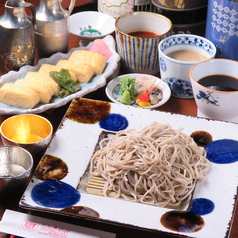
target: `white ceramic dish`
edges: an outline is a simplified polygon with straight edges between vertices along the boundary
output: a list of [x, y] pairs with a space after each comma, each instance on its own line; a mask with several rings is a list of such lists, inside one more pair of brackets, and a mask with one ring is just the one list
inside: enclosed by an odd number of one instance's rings
[[[106, 94], [111, 101], [117, 103], [126, 105], [120, 102], [121, 95], [118, 91], [118, 86], [120, 83], [121, 78], [124, 76], [132, 76], [136, 78], [136, 79], [141, 77], [156, 78], [158, 83], [159, 84], [162, 91], [162, 98], [157, 104], [147, 107], [143, 107], [146, 108], [151, 109], [156, 108], [166, 103], [169, 99], [171, 95], [171, 91], [168, 85], [162, 80], [154, 76], [145, 74], [128, 74], [124, 75], [121, 75], [110, 81], [107, 85], [105, 90]], [[132, 106], [140, 107], [140, 106], [133, 104]]]
[[[237, 180], [238, 162], [221, 164], [211, 163], [211, 167], [206, 180], [197, 182], [193, 198], [204, 198], [208, 199], [214, 203], [215, 207], [211, 212], [202, 216], [204, 223], [204, 227], [200, 230], [194, 233], [178, 232], [167, 229], [161, 224], [160, 220], [163, 215], [171, 209], [142, 204], [113, 198], [87, 194], [84, 186], [78, 186], [79, 180], [83, 177], [88, 169], [90, 160], [101, 133], [105, 128], [101, 127], [101, 121], [93, 123], [81, 123], [69, 118], [67, 113], [62, 123], [51, 143], [46, 153], [59, 158], [67, 164], [68, 168], [67, 176], [60, 180], [78, 190], [81, 196], [80, 200], [72, 206], [78, 206], [82, 208], [89, 208], [97, 212], [100, 216], [96, 221], [119, 223], [126, 226], [131, 225], [135, 227], [165, 232], [168, 236], [163, 233], [163, 236], [170, 237], [176, 234], [185, 237], [193, 237], [200, 238], [209, 237], [224, 238], [231, 222], [237, 191], [238, 179]], [[238, 134], [233, 132], [237, 130], [237, 124], [192, 117], [152, 110], [145, 110], [138, 108], [112, 103], [84, 99], [79, 100], [85, 103], [86, 108], [92, 109], [79, 114], [79, 118], [86, 118], [91, 119], [90, 115], [95, 115], [95, 106], [99, 113], [105, 109], [105, 105], [110, 108], [109, 115], [113, 115], [120, 116], [128, 121], [126, 129], [134, 129], [139, 130], [155, 121], [164, 124], [170, 124], [174, 130], [184, 128], [183, 132], [188, 135], [195, 131], [205, 131], [211, 134], [214, 141], [225, 138], [229, 139], [238, 140]], [[54, 213], [69, 216], [78, 216], [75, 214], [66, 214], [59, 208], [47, 207], [37, 204], [32, 198], [31, 193], [33, 188], [37, 185], [42, 183], [42, 181], [33, 176], [20, 202], [20, 206], [26, 209], [42, 211], [48, 213]], [[86, 107], [88, 102], [91, 107]], [[90, 216], [85, 219], [91, 219]]]
[[[74, 94], [72, 94], [64, 98], [54, 98], [47, 104], [38, 104], [35, 108], [31, 109], [27, 109], [15, 107], [10, 106], [1, 102], [0, 103], [0, 114], [8, 114], [31, 113], [40, 113], [49, 109], [57, 108], [64, 105], [73, 99], [79, 97], [81, 97], [106, 85], [107, 79], [110, 76], [117, 70], [120, 58], [115, 49], [115, 39], [111, 36], [106, 36], [103, 40], [108, 46], [113, 53], [113, 55], [108, 59], [106, 67], [103, 74], [95, 76], [91, 79], [89, 83], [82, 84], [82, 90]], [[48, 58], [40, 59], [36, 66], [26, 66], [22, 67], [19, 71], [11, 71], [0, 78], [0, 87], [5, 83], [14, 83], [17, 79], [24, 78], [25, 74], [30, 71], [37, 71], [41, 65], [47, 63], [52, 64], [56, 64], [59, 60], [68, 58], [73, 50], [78, 49], [84, 49], [84, 47], [77, 47], [79, 48], [72, 49], [66, 54], [61, 53], [57, 53]]]
[[90, 42], [96, 39], [103, 38], [107, 35], [108, 35], [112, 34], [115, 30], [115, 19], [109, 15], [100, 12], [94, 11], [82, 11], [84, 12], [80, 12], [73, 14], [69, 17], [70, 27], [70, 33], [77, 37], [81, 40]]

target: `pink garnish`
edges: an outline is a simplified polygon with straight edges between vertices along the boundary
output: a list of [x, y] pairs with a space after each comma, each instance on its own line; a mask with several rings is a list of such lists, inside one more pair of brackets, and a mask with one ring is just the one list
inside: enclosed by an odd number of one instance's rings
[[109, 48], [105, 42], [101, 39], [96, 39], [96, 41], [95, 39], [89, 48], [87, 48], [87, 50], [99, 53], [99, 54], [104, 55], [107, 59], [108, 60], [113, 54], [113, 53]]

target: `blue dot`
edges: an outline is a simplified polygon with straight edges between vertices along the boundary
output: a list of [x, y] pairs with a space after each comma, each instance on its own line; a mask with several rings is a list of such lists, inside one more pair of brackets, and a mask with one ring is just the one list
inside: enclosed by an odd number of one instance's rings
[[238, 161], [238, 141], [230, 139], [220, 139], [222, 140], [217, 140], [210, 143], [206, 146], [207, 158], [209, 161], [220, 164], [226, 164], [236, 162]]
[[198, 198], [193, 200], [192, 205], [190, 209], [190, 211], [194, 212], [195, 214], [200, 216], [205, 215], [210, 213], [214, 210], [215, 206], [213, 202], [211, 200], [204, 198]]
[[76, 192], [75, 188], [68, 184], [61, 181], [49, 180], [38, 184], [32, 189], [31, 194], [32, 199], [38, 204], [45, 207], [58, 208], [62, 208], [69, 207], [76, 204], [80, 199], [80, 194]]
[[100, 121], [99, 123], [100, 127], [106, 130], [115, 131], [115, 132], [126, 129], [128, 126], [128, 121], [125, 117], [120, 114], [112, 113], [110, 113], [105, 119]]

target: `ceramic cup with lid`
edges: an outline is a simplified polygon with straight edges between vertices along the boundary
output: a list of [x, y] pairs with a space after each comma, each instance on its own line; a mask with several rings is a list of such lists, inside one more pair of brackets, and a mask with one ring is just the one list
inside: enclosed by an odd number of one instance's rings
[[193, 98], [193, 94], [191, 82], [189, 76], [189, 71], [193, 65], [202, 60], [214, 58], [216, 53], [216, 48], [214, 44], [205, 38], [197, 35], [187, 34], [177, 34], [168, 37], [161, 41], [158, 46], [160, 67], [160, 71], [161, 77], [170, 87], [172, 96], [180, 98]]
[[238, 112], [237, 108], [238, 94], [238, 62], [233, 60], [225, 59], [210, 59], [198, 63], [193, 66], [190, 71], [190, 77], [192, 85], [195, 100], [198, 108], [197, 115], [199, 117], [204, 117], [214, 119], [234, 122], [238, 122]]
[[170, 20], [166, 17], [162, 15], [156, 13], [148, 12], [133, 12], [122, 15], [116, 21], [116, 25], [115, 29], [117, 46], [118, 52], [121, 58], [121, 62], [122, 70], [126, 73], [141, 73], [155, 75], [159, 73], [159, 68], [158, 53], [157, 48], [160, 41], [170, 35], [172, 31], [172, 24]]
[[171, 0], [152, 0], [152, 3], [155, 5], [164, 9], [176, 11], [185, 11], [189, 10], [196, 9], [203, 7], [207, 5], [208, 0], [181, 0], [177, 1]]
[[184, 10], [178, 11], [173, 10], [169, 10], [157, 7], [157, 13], [161, 14], [167, 17], [172, 21], [173, 25], [173, 34], [193, 34], [203, 36], [205, 36], [206, 19], [207, 11], [207, 6], [204, 7], [190, 10], [189, 9], [185, 11]]

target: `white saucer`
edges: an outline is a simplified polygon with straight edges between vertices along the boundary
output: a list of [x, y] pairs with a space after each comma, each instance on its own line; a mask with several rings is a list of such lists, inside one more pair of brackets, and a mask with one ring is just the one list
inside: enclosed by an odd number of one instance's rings
[[[162, 95], [163, 95], [162, 99], [156, 104], [151, 106], [145, 107], [143, 108], [152, 109], [156, 108], [160, 106], [161, 106], [167, 102], [171, 96], [171, 91], [169, 87], [163, 80], [152, 75], [145, 74], [141, 74], [137, 73], [138, 74], [127, 74], [118, 76], [110, 81], [107, 85], [106, 88], [106, 94], [109, 99], [113, 102], [118, 103], [116, 104], [120, 104], [126, 105], [122, 103], [121, 104], [120, 100], [121, 95], [118, 95], [117, 91], [116, 93], [116, 88], [120, 83], [121, 78], [125, 76], [132, 76], [136, 78], [143, 77], [156, 78], [159, 83], [160, 81], [161, 85]], [[141, 107], [134, 104], [132, 105], [129, 106], [139, 107]]]

